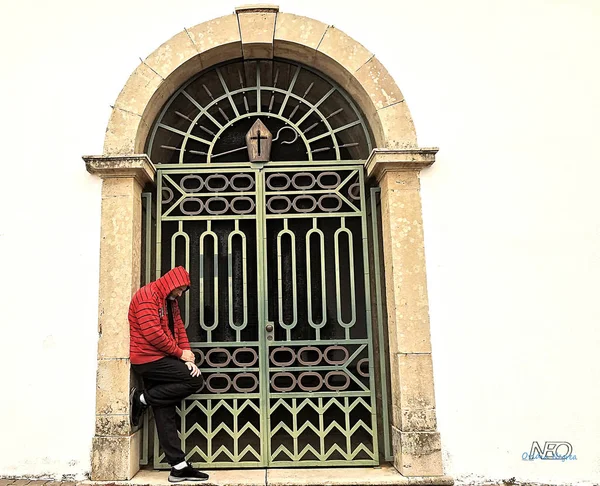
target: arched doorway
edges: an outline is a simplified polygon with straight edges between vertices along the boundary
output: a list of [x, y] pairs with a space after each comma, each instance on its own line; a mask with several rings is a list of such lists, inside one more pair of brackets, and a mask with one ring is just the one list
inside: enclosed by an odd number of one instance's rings
[[[160, 233], [156, 245], [159, 268], [188, 255], [198, 269], [196, 284], [213, 309], [187, 302], [188, 325], [197, 318], [198, 352], [214, 333], [220, 347], [207, 358], [221, 374], [209, 382], [218, 398], [199, 397], [181, 413], [197, 425], [187, 437], [223, 435], [225, 448], [210, 460], [248, 460], [265, 465], [296, 465], [302, 454], [315, 464], [346, 464], [353, 459], [377, 463], [376, 409], [364, 397], [382, 401], [373, 384], [373, 353], [391, 382], [391, 413], [378, 430], [391, 426], [389, 459], [406, 476], [442, 476], [440, 437], [436, 426], [418, 172], [433, 163], [437, 149], [419, 149], [407, 105], [398, 87], [375, 56], [343, 32], [315, 20], [279, 12], [276, 6], [250, 6], [237, 9], [235, 14], [208, 21], [175, 35], [140, 64], [119, 95], [108, 124], [103, 155], [84, 157], [89, 171], [103, 178], [96, 431], [92, 449], [92, 479], [128, 479], [135, 473], [144, 450], [143, 430], [132, 430], [126, 420], [131, 379], [128, 355], [126, 309], [141, 280], [142, 235], [142, 187], [155, 186]], [[374, 354], [369, 334], [369, 287], [365, 225], [366, 179], [380, 186], [382, 241], [386, 283], [380, 290], [386, 297], [389, 351], [381, 345]], [[220, 412], [202, 405], [202, 400], [219, 400], [230, 430], [198, 431], [203, 418]], [[249, 449], [230, 439], [243, 434], [231, 418], [254, 413], [246, 422], [259, 431], [247, 433], [268, 442]], [[317, 393], [332, 393], [329, 409], [336, 409], [343, 431], [329, 424]], [[296, 68], [301, 67], [297, 79], [317, 76], [299, 92], [289, 88]], [[228, 290], [221, 296], [213, 291], [226, 278]], [[188, 97], [179, 90], [187, 84], [198, 92]], [[324, 332], [330, 320], [342, 334]], [[329, 432], [344, 438], [326, 444]], [[197, 453], [205, 443], [192, 443], [190, 452]], [[301, 443], [300, 427], [311, 436]], [[303, 288], [307, 289], [305, 302], [297, 298]], [[257, 380], [258, 397], [250, 398]], [[245, 400], [244, 410], [232, 400]], [[215, 331], [221, 323], [229, 333]], [[272, 429], [268, 419], [280, 420]]]
[[[371, 136], [361, 113], [341, 87], [306, 66], [277, 59], [238, 60], [207, 69], [180, 87], [165, 104], [151, 130], [146, 151], [157, 168], [156, 278], [178, 264], [190, 271], [193, 291], [186, 294], [182, 312], [193, 350], [200, 356], [206, 387], [182, 403], [180, 433], [189, 460], [202, 467], [314, 466], [319, 465], [374, 465], [379, 463], [372, 332], [377, 329], [371, 310], [367, 207], [364, 163], [371, 150]], [[168, 467], [157, 449], [152, 460], [155, 468]]]

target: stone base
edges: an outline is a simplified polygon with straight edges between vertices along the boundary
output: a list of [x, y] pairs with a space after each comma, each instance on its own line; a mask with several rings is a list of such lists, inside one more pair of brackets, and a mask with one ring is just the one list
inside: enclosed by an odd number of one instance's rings
[[[425, 485], [430, 486], [451, 486], [455, 483], [452, 478], [446, 476], [432, 477], [405, 477], [400, 474], [389, 463], [378, 467], [332, 468], [292, 468], [213, 470], [206, 470], [210, 477], [208, 481], [202, 483], [203, 486], [361, 486]], [[129, 486], [168, 486], [168, 471], [141, 470], [132, 480], [121, 484]], [[114, 482], [108, 484], [94, 481], [86, 481], [81, 485], [90, 486], [105, 486], [114, 485]]]
[[92, 444], [92, 466], [91, 479], [94, 481], [126, 481], [131, 479], [139, 470], [139, 464], [141, 441], [141, 430], [132, 435], [126, 436], [118, 436], [94, 437]]
[[394, 454], [394, 465], [399, 472], [404, 476], [409, 477], [430, 477], [443, 476], [443, 471], [440, 434], [436, 432], [403, 432], [394, 427], [392, 429], [392, 438]]

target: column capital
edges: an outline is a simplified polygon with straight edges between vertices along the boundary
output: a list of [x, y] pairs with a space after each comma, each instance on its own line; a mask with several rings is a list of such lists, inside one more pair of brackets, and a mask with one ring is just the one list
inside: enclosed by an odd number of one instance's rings
[[82, 157], [85, 162], [87, 171], [92, 174], [97, 175], [103, 179], [116, 178], [133, 178], [143, 187], [146, 183], [154, 181], [156, 169], [149, 158], [146, 154], [137, 154], [124, 156], [106, 155], [84, 156]]
[[365, 164], [368, 177], [374, 178], [379, 182], [387, 172], [404, 171], [419, 171], [424, 168], [431, 166], [435, 161], [435, 155], [439, 149], [435, 148], [395, 149], [390, 149], [374, 148]]

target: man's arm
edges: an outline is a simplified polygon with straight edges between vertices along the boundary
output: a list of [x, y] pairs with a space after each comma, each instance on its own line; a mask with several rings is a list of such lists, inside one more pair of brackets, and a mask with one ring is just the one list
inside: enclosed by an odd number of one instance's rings
[[146, 300], [137, 303], [135, 315], [139, 325], [141, 333], [149, 343], [164, 353], [175, 356], [178, 358], [182, 358], [183, 350], [177, 344], [174, 339], [166, 334], [163, 330], [160, 323], [160, 319], [158, 314], [159, 308], [153, 301]]

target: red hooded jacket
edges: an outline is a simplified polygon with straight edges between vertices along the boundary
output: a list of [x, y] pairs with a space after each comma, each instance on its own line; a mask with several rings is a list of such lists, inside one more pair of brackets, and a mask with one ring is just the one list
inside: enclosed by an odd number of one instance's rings
[[181, 358], [183, 351], [191, 349], [185, 328], [180, 313], [177, 300], [171, 301], [174, 324], [175, 336], [170, 333], [167, 309], [167, 298], [171, 291], [182, 286], [190, 286], [190, 278], [188, 273], [183, 267], [179, 266], [168, 272], [163, 276], [138, 290], [134, 295], [130, 304], [128, 317], [130, 325], [130, 358], [132, 364], [142, 364], [155, 361], [169, 355]]

